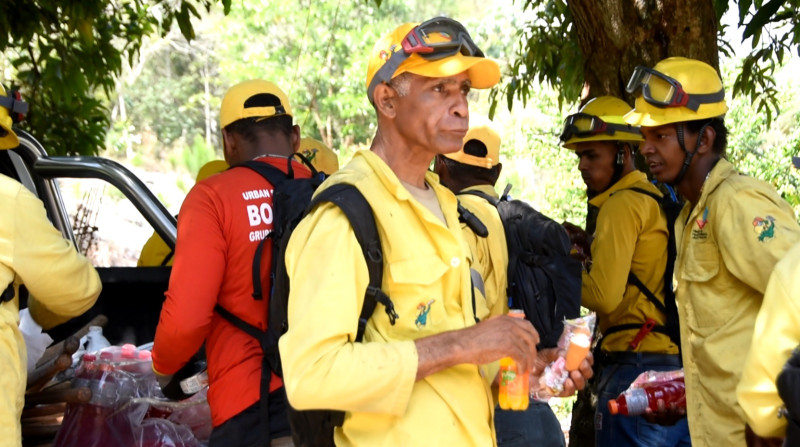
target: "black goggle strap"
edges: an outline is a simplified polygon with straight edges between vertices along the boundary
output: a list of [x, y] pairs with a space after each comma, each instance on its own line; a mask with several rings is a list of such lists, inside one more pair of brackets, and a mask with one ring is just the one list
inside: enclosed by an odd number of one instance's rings
[[698, 110], [699, 106], [703, 104], [714, 103], [722, 101], [725, 99], [725, 94], [724, 89], [717, 92], [708, 94], [694, 94], [686, 93], [689, 97], [686, 105], [684, 106], [695, 112]]
[[401, 49], [400, 51], [393, 51], [392, 54], [386, 62], [378, 70], [371, 81], [368, 90], [368, 97], [371, 102], [374, 102], [373, 93], [378, 84], [390, 81], [392, 77], [401, 63], [410, 57], [410, 55]]
[[598, 128], [588, 129], [581, 129], [573, 123], [572, 117], [577, 115], [572, 115], [565, 120], [565, 125], [559, 140], [566, 142], [574, 136], [581, 137], [587, 137], [597, 135], [603, 133], [609, 135], [614, 135], [618, 131], [632, 133], [641, 135], [640, 129], [628, 124], [624, 124], [608, 123], [601, 120], [600, 118], [589, 115], [584, 115], [588, 117], [592, 117], [598, 122], [605, 125], [603, 126], [592, 126]]
[[3, 107], [7, 109], [12, 113], [23, 114], [21, 115], [27, 114], [28, 110], [28, 104], [20, 99], [17, 99], [11, 96], [0, 96], [0, 107]]

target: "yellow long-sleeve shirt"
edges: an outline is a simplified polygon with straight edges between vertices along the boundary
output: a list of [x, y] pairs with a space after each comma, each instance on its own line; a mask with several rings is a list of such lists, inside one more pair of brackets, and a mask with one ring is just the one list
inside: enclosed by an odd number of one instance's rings
[[[461, 224], [463, 233], [472, 254], [473, 266], [483, 278], [487, 303], [492, 314], [504, 314], [508, 312], [507, 285], [508, 253], [504, 227], [496, 207], [484, 198], [469, 194], [460, 194], [457, 198], [463, 206], [477, 217], [486, 227], [489, 233], [487, 237], [477, 236], [465, 223]], [[481, 192], [495, 198], [500, 198], [492, 185], [479, 185], [464, 189], [462, 193], [472, 190]]]
[[737, 173], [728, 161], [721, 159], [711, 171], [703, 185], [702, 193], [696, 205], [687, 204], [679, 215], [675, 226], [678, 255], [675, 266], [676, 290], [681, 326], [682, 351], [687, 395], [687, 412], [693, 445], [697, 447], [744, 446], [745, 417], [736, 397], [736, 388], [740, 379], [746, 355], [750, 348], [755, 322], [769, 277], [775, 265], [800, 238], [800, 228], [791, 207], [766, 183]]
[[763, 303], [756, 319], [751, 345], [740, 381], [737, 387], [738, 400], [747, 418], [748, 423], [757, 435], [767, 437], [781, 437], [785, 435], [787, 422], [785, 417], [778, 417], [778, 409], [784, 405], [777, 392], [776, 379], [792, 352], [800, 343], [800, 243], [797, 243], [775, 267], [764, 294]]
[[[28, 303], [31, 315], [41, 326], [48, 329], [88, 310], [95, 302], [101, 289], [99, 276], [88, 260], [77, 252], [72, 244], [63, 238], [61, 234], [49, 221], [42, 202], [18, 182], [0, 174], [0, 274], [0, 291], [13, 282], [16, 290], [23, 283], [31, 294]], [[20, 417], [24, 402], [27, 356], [24, 340], [19, 330], [19, 300], [16, 295], [12, 300], [0, 304], [0, 393], [0, 438], [5, 446], [21, 446]]]
[[[426, 182], [435, 192], [446, 220], [446, 226], [406, 191], [390, 168], [375, 153], [364, 151], [357, 153], [346, 167], [334, 174], [321, 188], [342, 182], [354, 184], [372, 205], [382, 244], [385, 268], [382, 288], [391, 298], [400, 317], [393, 326], [379, 304], [365, 330], [364, 343], [354, 343], [359, 315], [369, 277], [363, 255], [345, 215], [332, 204], [322, 204], [298, 225], [293, 233], [285, 259], [292, 286], [289, 299], [289, 330], [279, 341], [289, 402], [298, 409], [326, 408], [346, 411], [345, 424], [334, 433], [338, 446], [426, 446], [430, 445], [495, 446], [492, 417], [493, 401], [485, 368], [467, 364], [457, 365], [415, 382], [418, 360], [414, 339], [475, 325], [471, 296], [468, 250], [462, 236], [453, 194], [439, 184], [435, 174], [426, 174]], [[476, 300], [478, 318], [485, 318], [490, 313], [483, 300]]]
[[[642, 193], [629, 189], [633, 187], [660, 194], [657, 188], [648, 182], [645, 174], [640, 171], [633, 171], [622, 178], [608, 189], [591, 200], [590, 204], [599, 208], [595, 234], [591, 249], [593, 261], [591, 271], [582, 273], [582, 302], [584, 306], [596, 312], [601, 333], [613, 326], [625, 324], [643, 324], [649, 318], [654, 318], [659, 325], [665, 325], [666, 317], [634, 284], [628, 284], [628, 274], [632, 271], [655, 296], [664, 303], [663, 279], [667, 258], [667, 236], [666, 219], [657, 201]], [[653, 332], [646, 336], [636, 350], [642, 352], [677, 354], [679, 349], [665, 334]], [[609, 334], [603, 341], [602, 347], [603, 351], [625, 351], [638, 330], [632, 329]]]

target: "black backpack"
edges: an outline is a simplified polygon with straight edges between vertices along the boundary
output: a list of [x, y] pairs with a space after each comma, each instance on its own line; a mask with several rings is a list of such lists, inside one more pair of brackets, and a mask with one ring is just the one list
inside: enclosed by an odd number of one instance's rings
[[[670, 194], [659, 195], [641, 188], [632, 187], [626, 189], [646, 195], [656, 200], [660, 208], [665, 212], [668, 232], [667, 259], [664, 275], [664, 303], [660, 302], [652, 291], [647, 288], [633, 273], [629, 271], [628, 282], [636, 286], [658, 310], [666, 316], [666, 322], [664, 326], [656, 325], [652, 328], [652, 332], [658, 332], [667, 335], [676, 346], [681, 350], [679, 319], [673, 286], [673, 280], [674, 264], [677, 252], [674, 231], [674, 224], [683, 204]], [[603, 335], [607, 335], [624, 330], [639, 329], [643, 326], [634, 323], [614, 326], [607, 329]]]
[[479, 196], [493, 204], [498, 210], [505, 232], [509, 261], [507, 274], [509, 307], [523, 309], [528, 320], [533, 324], [540, 336], [540, 347], [555, 347], [562, 333], [565, 320], [580, 317], [582, 268], [580, 262], [570, 256], [571, 244], [567, 233], [563, 226], [538, 211], [522, 200], [511, 200], [508, 195], [512, 185], [508, 185], [499, 200], [476, 189], [459, 193]]
[[[363, 196], [354, 186], [347, 184], [336, 184], [326, 189], [311, 200], [314, 193], [324, 179], [324, 174], [318, 174], [312, 167], [313, 177], [308, 179], [295, 179], [290, 168], [288, 175], [273, 166], [259, 162], [247, 162], [233, 167], [246, 167], [258, 172], [273, 185], [273, 229], [267, 237], [273, 240], [268, 329], [263, 332], [218, 305], [214, 309], [232, 324], [258, 340], [264, 353], [260, 393], [262, 436], [265, 442], [269, 440], [269, 410], [268, 406], [270, 371], [282, 377], [282, 370], [277, 340], [288, 330], [288, 312], [289, 281], [284, 261], [284, 255], [292, 232], [305, 215], [320, 203], [331, 202], [337, 205], [346, 215], [362, 248], [369, 271], [369, 284], [365, 292], [364, 304], [358, 321], [357, 342], [362, 340], [367, 322], [372, 315], [378, 303], [382, 304], [393, 325], [397, 317], [391, 300], [381, 289], [383, 270], [382, 251], [377, 229], [370, 205]], [[344, 412], [327, 410], [298, 411], [286, 405], [295, 446], [333, 446], [333, 429], [343, 424]], [[253, 260], [252, 274], [254, 299], [263, 299], [262, 280], [260, 273], [265, 239], [260, 242]]]

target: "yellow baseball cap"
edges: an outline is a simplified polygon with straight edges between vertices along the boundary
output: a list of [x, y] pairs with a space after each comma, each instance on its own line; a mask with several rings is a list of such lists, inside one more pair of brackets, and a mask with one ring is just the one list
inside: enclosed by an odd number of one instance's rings
[[309, 160], [316, 170], [330, 175], [339, 170], [338, 156], [333, 150], [320, 141], [309, 137], [302, 137], [300, 143], [299, 152]]
[[[223, 98], [220, 113], [220, 120], [221, 128], [225, 128], [230, 124], [241, 119], [250, 118], [264, 119], [282, 115], [292, 115], [288, 97], [277, 85], [269, 81], [256, 79], [242, 82], [233, 86], [228, 90]], [[272, 95], [278, 98], [280, 104], [269, 106], [262, 106], [263, 102], [259, 101], [260, 95]]]
[[[444, 156], [457, 162], [483, 168], [490, 169], [499, 163], [499, 153], [501, 140], [499, 135], [488, 122], [484, 124], [478, 124], [471, 126], [464, 138], [462, 148], [455, 152], [444, 154]], [[465, 153], [464, 148], [469, 141], [476, 140], [484, 144], [487, 150], [487, 154], [482, 157]]]
[[228, 163], [223, 160], [212, 160], [203, 165], [198, 171], [196, 178], [196, 183], [201, 181], [215, 174], [225, 171], [229, 167]]
[[[412, 53], [396, 67], [392, 74], [381, 74], [379, 82], [387, 82], [399, 75], [406, 72], [422, 76], [437, 78], [452, 76], [467, 71], [473, 88], [482, 89], [494, 86], [500, 80], [500, 70], [498, 65], [495, 61], [485, 58], [482, 54], [471, 56], [466, 55], [461, 51], [455, 51], [454, 54], [434, 60], [421, 55], [422, 53]], [[407, 23], [400, 26], [390, 33], [384, 36], [375, 44], [369, 58], [366, 82], [368, 98], [372, 102], [373, 80], [380, 70], [390, 59], [395, 52], [404, 51], [403, 42], [410, 32], [417, 27], [437, 20], [460, 28], [464, 31], [457, 34], [456, 39], [464, 39], [466, 44], [479, 51], [461, 24], [451, 19], [445, 18], [437, 18], [422, 24], [414, 23]], [[426, 40], [434, 45], [453, 41], [452, 33], [435, 32], [425, 34]]]

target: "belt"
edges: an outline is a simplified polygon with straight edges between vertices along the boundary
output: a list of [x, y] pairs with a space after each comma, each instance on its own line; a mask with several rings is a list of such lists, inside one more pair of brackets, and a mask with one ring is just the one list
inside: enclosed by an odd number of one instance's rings
[[682, 360], [680, 354], [669, 354], [641, 352], [603, 352], [602, 361], [605, 364], [619, 364], [642, 365], [653, 365], [682, 367]]

